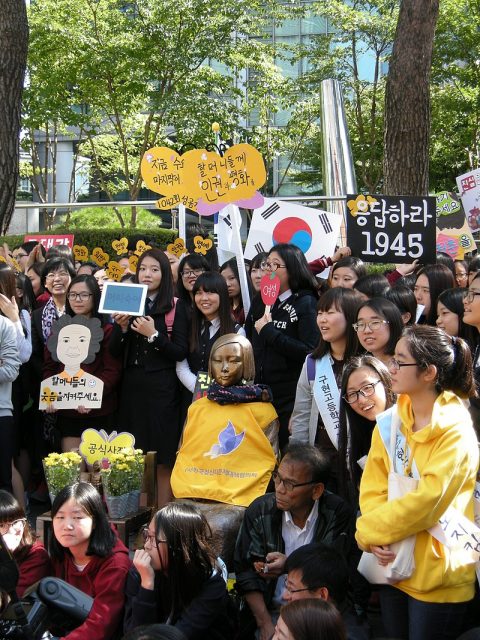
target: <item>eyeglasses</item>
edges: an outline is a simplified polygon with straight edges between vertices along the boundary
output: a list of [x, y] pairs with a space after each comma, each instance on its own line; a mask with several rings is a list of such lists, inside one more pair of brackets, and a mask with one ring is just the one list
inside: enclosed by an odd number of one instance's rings
[[57, 276], [57, 278], [66, 279], [70, 277], [69, 273], [68, 273], [64, 271], [55, 271], [57, 272], [52, 272], [48, 274], [45, 276], [45, 280], [48, 280], [53, 281]]
[[[310, 588], [294, 589], [289, 588], [287, 583], [288, 579], [288, 576], [285, 576], [284, 581], [284, 589], [291, 594], [297, 593], [300, 592], [308, 591], [312, 590]], [[315, 589], [314, 587], [313, 591]]]
[[356, 333], [357, 332], [364, 332], [367, 328], [371, 331], [379, 330], [382, 324], [389, 324], [389, 321], [385, 320], [371, 320], [373, 321], [366, 322], [362, 321], [355, 323], [352, 325]]
[[317, 484], [319, 481], [312, 480], [302, 483], [295, 483], [292, 481], [283, 479], [278, 472], [273, 472], [272, 477], [274, 483], [277, 488], [282, 482], [286, 491], [290, 492], [294, 490], [295, 488], [312, 484]]
[[368, 383], [356, 391], [352, 391], [347, 393], [343, 395], [344, 400], [349, 404], [352, 404], [358, 401], [360, 394], [364, 397], [368, 397], [372, 396], [375, 392], [375, 386], [381, 381], [380, 379], [372, 383]]
[[157, 539], [156, 538], [155, 534], [150, 533], [150, 532], [146, 526], [142, 531], [142, 537], [145, 545], [148, 541], [149, 542], [156, 545], [162, 543], [167, 544], [167, 540]]
[[265, 261], [265, 269], [271, 271], [275, 272], [276, 271], [280, 268], [286, 268], [286, 265], [284, 265], [276, 263], [271, 263], [267, 261], [266, 263]]
[[458, 280], [464, 280], [468, 278], [468, 274], [466, 273], [456, 273], [455, 278]]
[[464, 294], [463, 298], [467, 303], [471, 303], [474, 302], [475, 296], [476, 296], [480, 295], [480, 292], [468, 289]]
[[26, 519], [22, 518], [14, 521], [10, 523], [1, 523], [0, 526], [0, 534], [3, 535], [7, 534], [10, 531], [14, 529], [18, 529], [21, 527], [23, 528], [25, 524], [26, 520]]
[[388, 368], [394, 370], [392, 371], [397, 371], [401, 369], [403, 367], [414, 366], [418, 366], [418, 364], [416, 363], [403, 363], [397, 362], [399, 361], [392, 357], [387, 363]]
[[188, 277], [195, 276], [197, 277], [204, 273], [204, 269], [194, 269], [192, 270], [185, 270], [180, 273], [181, 277]]
[[92, 297], [92, 293], [84, 292], [77, 293], [75, 292], [72, 292], [68, 293], [67, 298], [70, 300], [76, 300], [85, 301]]

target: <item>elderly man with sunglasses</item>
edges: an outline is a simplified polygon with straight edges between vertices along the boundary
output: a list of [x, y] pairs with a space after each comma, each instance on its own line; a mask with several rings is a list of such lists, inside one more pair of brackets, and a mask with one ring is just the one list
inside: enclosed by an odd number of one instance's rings
[[284, 602], [282, 595], [284, 587], [285, 563], [288, 555], [301, 546], [313, 542], [323, 542], [336, 548], [345, 556], [352, 546], [354, 523], [354, 513], [344, 500], [324, 490], [329, 474], [329, 462], [314, 446], [302, 444], [291, 444], [286, 451], [277, 472], [273, 474], [275, 491], [258, 498], [247, 508], [237, 541], [235, 556], [235, 570], [238, 590], [245, 598], [255, 619], [260, 640], [267, 640], [273, 636], [275, 619], [281, 606]]

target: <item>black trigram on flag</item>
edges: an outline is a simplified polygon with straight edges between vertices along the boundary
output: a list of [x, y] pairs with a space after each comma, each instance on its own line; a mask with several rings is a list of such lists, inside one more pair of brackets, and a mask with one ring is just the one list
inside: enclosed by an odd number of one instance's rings
[[232, 225], [229, 214], [227, 214], [227, 215], [221, 218], [224, 222], [229, 228], [232, 228]]
[[266, 220], [270, 217], [277, 211], [278, 211], [280, 207], [279, 206], [275, 201], [271, 206], [261, 213], [262, 219]]
[[254, 245], [254, 247], [257, 253], [261, 253], [265, 252], [265, 250], [262, 244], [260, 243], [258, 243]]
[[326, 234], [331, 233], [332, 231], [332, 227], [329, 220], [327, 215], [324, 213], [320, 213], [319, 216], [320, 223], [321, 223]]

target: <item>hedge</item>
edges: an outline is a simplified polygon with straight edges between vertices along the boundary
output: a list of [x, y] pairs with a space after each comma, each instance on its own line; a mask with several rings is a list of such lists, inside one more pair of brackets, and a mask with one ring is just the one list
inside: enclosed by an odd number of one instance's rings
[[[177, 237], [178, 232], [168, 229], [159, 228], [158, 230], [148, 229], [149, 230], [135, 229], [131, 229], [122, 231], [121, 229], [96, 229], [78, 230], [62, 233], [73, 233], [75, 244], [86, 246], [91, 251], [96, 247], [100, 247], [109, 253], [112, 251], [111, 246], [112, 241], [120, 239], [122, 237], [126, 237], [131, 241], [133, 250], [138, 239], [144, 240], [146, 244], [153, 243], [163, 249]], [[23, 239], [27, 234], [0, 237], [0, 243], [7, 242], [11, 249], [23, 243]], [[45, 235], [59, 232], [54, 230], [51, 232], [44, 232]], [[27, 235], [42, 235], [40, 232]]]

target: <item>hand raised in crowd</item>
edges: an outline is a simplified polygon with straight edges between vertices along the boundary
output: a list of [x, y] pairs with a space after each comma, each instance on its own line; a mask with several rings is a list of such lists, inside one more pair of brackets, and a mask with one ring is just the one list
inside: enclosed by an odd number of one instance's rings
[[337, 249], [334, 254], [333, 254], [331, 259], [333, 263], [337, 262], [341, 259], [343, 258], [351, 255], [351, 251], [350, 247], [346, 246]]
[[119, 325], [123, 333], [126, 333], [128, 330], [130, 320], [130, 316], [127, 314], [113, 313], [112, 317], [116, 324]]
[[42, 251], [40, 242], [33, 249], [28, 256], [25, 268], [26, 273], [32, 265], [37, 262], [45, 262], [45, 258]]
[[136, 549], [133, 559], [133, 563], [139, 574], [141, 579], [141, 585], [144, 589], [153, 590], [154, 586], [155, 572], [151, 565], [151, 556], [143, 549]]
[[14, 323], [19, 320], [19, 311], [17, 303], [13, 295], [10, 301], [6, 295], [0, 294], [0, 309], [1, 313]]
[[265, 313], [263, 316], [256, 321], [254, 326], [256, 330], [259, 335], [264, 326], [270, 322], [272, 322], [272, 318], [271, 313]]
[[403, 276], [409, 275], [415, 272], [416, 269], [419, 263], [418, 259], [411, 262], [413, 263], [407, 264], [397, 264], [395, 265], [396, 271], [397, 271]]
[[131, 326], [133, 330], [142, 335], [148, 338], [149, 337], [156, 333], [156, 330], [153, 318], [150, 316], [145, 316], [147, 317], [139, 316], [133, 321]]

